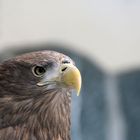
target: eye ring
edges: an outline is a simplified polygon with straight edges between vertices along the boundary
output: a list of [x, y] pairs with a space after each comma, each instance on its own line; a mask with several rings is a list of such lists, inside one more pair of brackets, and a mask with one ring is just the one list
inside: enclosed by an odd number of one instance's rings
[[37, 77], [39, 77], [43, 76], [46, 71], [46, 69], [44, 67], [40, 66], [34, 66], [32, 69], [33, 74]]

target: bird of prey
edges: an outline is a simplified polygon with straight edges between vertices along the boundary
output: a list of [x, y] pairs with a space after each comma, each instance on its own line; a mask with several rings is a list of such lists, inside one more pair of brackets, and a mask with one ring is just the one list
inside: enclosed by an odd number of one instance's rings
[[0, 64], [0, 140], [70, 140], [70, 114], [71, 94], [74, 89], [77, 93], [79, 95], [81, 84], [81, 76], [79, 71], [75, 65], [72, 59], [65, 55], [54, 51], [45, 50], [45, 51], [32, 52], [15, 57], [5, 61]]

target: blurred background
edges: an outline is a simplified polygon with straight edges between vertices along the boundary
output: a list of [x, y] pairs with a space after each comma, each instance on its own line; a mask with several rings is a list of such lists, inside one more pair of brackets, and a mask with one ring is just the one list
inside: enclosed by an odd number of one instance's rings
[[0, 0], [0, 61], [13, 57], [16, 55], [32, 51], [48, 49], [55, 50], [67, 54], [74, 60], [81, 71], [83, 79], [83, 85], [80, 98], [78, 98], [73, 94], [72, 109], [72, 140], [140, 140], [140, 59], [140, 0], [70, 0], [72, 1], [58, 0]]

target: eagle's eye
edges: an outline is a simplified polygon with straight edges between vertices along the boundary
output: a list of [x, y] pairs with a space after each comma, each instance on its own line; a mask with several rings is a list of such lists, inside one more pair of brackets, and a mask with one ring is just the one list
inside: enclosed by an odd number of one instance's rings
[[46, 69], [44, 67], [40, 66], [37, 66], [33, 67], [32, 71], [35, 76], [39, 77], [43, 76], [46, 71]]

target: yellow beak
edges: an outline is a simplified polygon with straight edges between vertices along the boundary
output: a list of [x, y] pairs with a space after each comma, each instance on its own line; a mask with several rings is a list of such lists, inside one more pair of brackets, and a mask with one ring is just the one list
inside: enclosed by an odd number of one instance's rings
[[61, 65], [59, 70], [57, 69], [52, 72], [53, 71], [48, 72], [50, 71], [46, 71], [49, 73], [46, 73], [46, 76], [44, 76], [43, 80], [36, 84], [39, 86], [44, 86], [51, 82], [55, 82], [56, 81], [61, 83], [71, 88], [72, 89], [76, 90], [77, 94], [77, 96], [79, 96], [81, 87], [82, 79], [81, 81], [81, 76], [80, 72], [77, 67], [71, 64], [63, 64]]
[[71, 64], [63, 64], [61, 70], [65, 69], [66, 67], [66, 69], [62, 74], [61, 81], [68, 86], [76, 90], [77, 94], [78, 97], [80, 95], [81, 83], [82, 83], [81, 76], [80, 72], [77, 67]]

